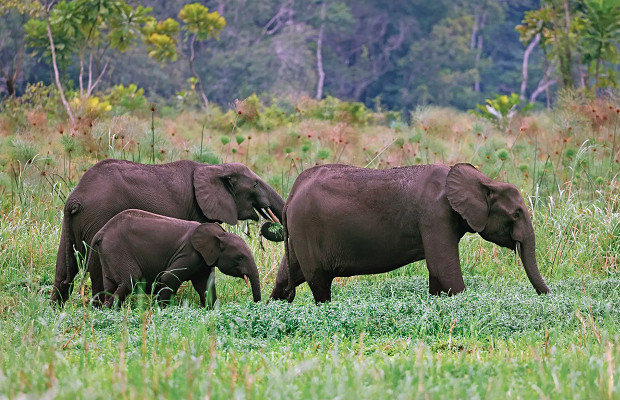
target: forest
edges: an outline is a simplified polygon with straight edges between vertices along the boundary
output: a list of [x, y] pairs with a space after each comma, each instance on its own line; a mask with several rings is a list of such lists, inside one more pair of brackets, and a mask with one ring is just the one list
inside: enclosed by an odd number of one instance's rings
[[[87, 94], [108, 92], [114, 85], [137, 85], [151, 102], [170, 105], [176, 101], [201, 104], [208, 100], [224, 108], [255, 93], [264, 98], [306, 95], [319, 99], [330, 96], [343, 100], [363, 103], [368, 107], [404, 111], [423, 105], [450, 106], [466, 111], [494, 96], [516, 93], [526, 102], [549, 105], [559, 88], [579, 88], [596, 94], [617, 86], [619, 21], [618, 1], [500, 1], [399, 1], [239, 0], [203, 2], [204, 12], [187, 8], [184, 16], [180, 14], [188, 1], [93, 1], [47, 2], [2, 0], [0, 32], [1, 93], [7, 96], [23, 94], [29, 84], [55, 82], [48, 38], [44, 22], [48, 15], [56, 49], [56, 62], [60, 81], [67, 91], [80, 91], [88, 79]], [[191, 98], [198, 84], [200, 100]]]
[[[0, 399], [44, 398], [373, 399], [616, 399], [620, 397], [620, 107], [619, 76], [620, 0], [437, 0], [433, 1], [211, 0], [207, 1], [67, 0], [0, 0]], [[369, 248], [387, 237], [416, 238], [399, 230], [412, 224], [393, 216], [414, 215], [422, 208], [448, 204], [463, 237], [443, 247], [446, 233], [434, 224], [432, 247], [454, 257], [445, 265], [460, 267], [458, 294], [437, 293], [436, 261], [421, 259], [388, 272], [335, 277], [328, 288], [332, 301], [317, 304], [311, 283], [300, 283], [293, 300], [285, 294], [279, 274], [286, 252], [278, 230], [263, 232], [264, 222], [280, 217], [301, 174], [333, 163], [359, 167], [370, 174], [433, 170], [470, 172], [481, 184], [422, 186], [424, 194], [369, 213], [343, 212], [333, 219], [362, 214], [360, 227], [333, 241], [319, 237], [306, 243], [364, 243]], [[127, 198], [142, 199], [166, 213], [182, 202], [165, 203], [164, 196], [199, 192], [198, 188], [176, 190], [186, 178], [179, 172], [139, 186], [150, 172], [119, 180], [101, 171], [108, 165], [132, 165], [144, 172], [191, 165], [211, 172], [234, 168], [255, 173], [246, 188], [264, 188], [272, 202], [245, 201], [257, 210], [212, 220], [227, 222], [213, 227], [222, 236], [234, 237], [254, 264], [249, 284], [217, 261], [205, 291], [199, 279], [181, 282], [169, 302], [134, 281], [124, 302], [100, 306], [95, 280], [87, 265], [96, 244], [74, 239], [108, 209], [125, 206]], [[480, 226], [459, 210], [471, 188], [483, 190], [482, 216], [501, 214], [498, 187], [509, 187], [520, 212], [510, 212], [505, 222]], [[533, 238], [524, 258], [516, 221], [526, 221]], [[245, 198], [230, 175], [218, 181], [235, 202]], [[141, 250], [160, 261], [159, 247], [148, 243]], [[76, 274], [70, 284], [63, 277], [65, 262]], [[489, 230], [497, 228], [509, 240], [493, 240]], [[96, 206], [74, 202], [76, 192]], [[156, 241], [175, 231], [159, 228]]]

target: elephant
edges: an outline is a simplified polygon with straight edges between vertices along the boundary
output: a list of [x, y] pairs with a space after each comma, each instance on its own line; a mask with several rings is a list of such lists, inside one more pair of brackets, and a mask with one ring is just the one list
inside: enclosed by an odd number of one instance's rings
[[227, 275], [248, 279], [251, 285], [254, 301], [258, 302], [261, 298], [259, 273], [250, 249], [240, 236], [227, 232], [217, 223], [202, 223], [163, 216], [136, 209], [131, 209], [123, 211], [112, 218], [94, 235], [87, 263], [89, 267], [98, 259], [102, 268], [105, 296], [104, 306], [111, 307], [115, 299], [121, 304], [132, 291], [135, 283], [144, 282], [148, 291], [156, 294], [161, 301], [167, 302], [172, 294], [176, 292], [183, 281], [190, 280], [200, 297], [201, 306], [205, 307], [206, 303], [205, 293], [210, 272], [214, 266]]
[[532, 223], [521, 193], [514, 185], [492, 180], [469, 164], [460, 163], [451, 167], [439, 164], [401, 167], [384, 170], [375, 170], [335, 164], [318, 166], [303, 171], [295, 181], [285, 205], [283, 215], [285, 251], [270, 298], [293, 301], [296, 287], [307, 281], [317, 303], [331, 301], [331, 283], [334, 277], [382, 273], [389, 271], [425, 258], [429, 274], [429, 293], [436, 296], [443, 292], [453, 295], [465, 290], [459, 258], [459, 242], [466, 232], [476, 232], [486, 240], [518, 252], [529, 280], [538, 294], [550, 292], [538, 269], [535, 252], [535, 236]]
[[[113, 216], [126, 209], [139, 209], [161, 215], [191, 221], [235, 224], [239, 220], [259, 220], [259, 214], [265, 218], [278, 222], [281, 218], [284, 201], [278, 193], [245, 165], [235, 163], [215, 165], [208, 165], [188, 160], [184, 160], [158, 165], [150, 165], [121, 160], [107, 159], [99, 162], [86, 171], [75, 188], [66, 200], [60, 241], [57, 254], [55, 278], [51, 298], [53, 302], [62, 306], [71, 292], [73, 280], [79, 269], [74, 252], [85, 252], [86, 247], [90, 245], [93, 237]], [[100, 263], [96, 258], [89, 267], [95, 304], [100, 304], [104, 287]], [[200, 272], [209, 275], [214, 272], [212, 268], [210, 272]]]

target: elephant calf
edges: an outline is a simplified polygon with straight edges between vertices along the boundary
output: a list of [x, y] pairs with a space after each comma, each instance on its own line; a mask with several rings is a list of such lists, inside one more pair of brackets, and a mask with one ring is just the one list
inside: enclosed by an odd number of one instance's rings
[[331, 283], [334, 277], [382, 273], [425, 258], [429, 273], [429, 292], [455, 294], [465, 290], [459, 259], [458, 241], [468, 232], [476, 232], [486, 240], [519, 252], [528, 278], [538, 293], [548, 293], [549, 289], [540, 274], [536, 263], [534, 230], [521, 193], [514, 185], [492, 180], [468, 164], [457, 164], [451, 167], [443, 165], [426, 165], [380, 170], [374, 170], [342, 165], [328, 165], [313, 167], [301, 173], [295, 182], [284, 207], [283, 216], [285, 255], [280, 266], [271, 298], [293, 300], [295, 293], [295, 287], [307, 281], [317, 302], [329, 301], [331, 297]]
[[249, 247], [239, 236], [227, 232], [217, 223], [201, 223], [177, 219], [135, 209], [130, 209], [117, 214], [104, 225], [94, 237], [88, 264], [92, 263], [97, 259], [101, 262], [104, 280], [105, 306], [111, 306], [115, 297], [121, 304], [137, 282], [143, 282], [163, 301], [168, 301], [172, 293], [176, 293], [182, 282], [190, 279], [200, 298], [201, 304], [204, 308], [206, 302], [205, 295], [208, 279], [216, 265], [223, 273], [231, 276], [249, 279], [252, 289], [254, 301], [258, 302], [261, 298], [259, 274]]

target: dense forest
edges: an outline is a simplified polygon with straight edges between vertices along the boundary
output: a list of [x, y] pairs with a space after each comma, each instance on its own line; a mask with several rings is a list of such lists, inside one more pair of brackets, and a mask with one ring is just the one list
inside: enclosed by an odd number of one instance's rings
[[0, 5], [0, 96], [22, 95], [31, 82], [55, 83], [54, 64], [50, 50], [50, 37], [54, 40], [59, 83], [69, 92], [87, 94], [105, 91], [117, 84], [136, 84], [150, 101], [160, 103], [183, 102], [196, 106], [213, 102], [224, 108], [255, 93], [264, 98], [306, 95], [318, 98], [330, 96], [349, 101], [359, 101], [371, 108], [410, 110], [424, 104], [470, 109], [492, 96], [517, 93], [522, 100], [543, 105], [553, 101], [553, 93], [562, 88], [580, 88], [594, 94], [616, 86], [618, 69], [618, 39], [620, 35], [619, 0], [546, 0], [456, 0], [414, 1], [210, 0], [188, 7], [190, 2], [181, 0], [123, 1], [102, 0], [48, 1], [2, 1]]

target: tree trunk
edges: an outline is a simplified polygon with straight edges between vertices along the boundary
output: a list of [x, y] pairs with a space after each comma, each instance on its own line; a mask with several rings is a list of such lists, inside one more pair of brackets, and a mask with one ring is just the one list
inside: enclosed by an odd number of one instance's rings
[[57, 86], [62, 103], [64, 106], [68, 115], [72, 125], [75, 123], [74, 117], [71, 110], [70, 106], [66, 99], [62, 85], [60, 79], [59, 72], [56, 59], [55, 47], [53, 37], [49, 20], [49, 7], [46, 10], [46, 24], [48, 39], [49, 39], [52, 57], [52, 61], [55, 78], [56, 86]]
[[325, 75], [323, 67], [322, 52], [322, 47], [324, 31], [324, 23], [326, 8], [325, 2], [323, 2], [321, 6], [321, 24], [318, 35], [316, 57], [317, 55], [317, 63], [318, 79], [316, 97], [317, 101], [321, 99], [323, 95], [323, 90]]
[[525, 95], [527, 87], [529, 57], [531, 53], [538, 44], [541, 37], [540, 32], [534, 38], [528, 45], [524, 53], [522, 68], [522, 81], [520, 91], [520, 99], [524, 101], [526, 97]]
[[[477, 72], [481, 58], [483, 43], [483, 37], [478, 32], [484, 28], [487, 15], [486, 11], [480, 16], [476, 15], [475, 20], [473, 34], [472, 32], [471, 46], [472, 50], [474, 47], [474, 42], [476, 47], [475, 66]], [[480, 77], [478, 73], [475, 79], [474, 86], [474, 92], [481, 92], [480, 81]]]
[[195, 52], [195, 46], [196, 36], [197, 35], [193, 34], [190, 40], [190, 51], [189, 64], [190, 70], [193, 76], [196, 80], [195, 91], [200, 95], [203, 102], [203, 107], [207, 114], [209, 114], [209, 102], [207, 97], [203, 89], [200, 77], [196, 72], [194, 68]]

